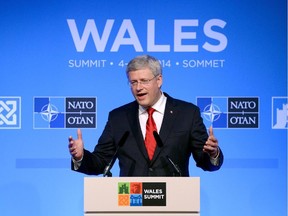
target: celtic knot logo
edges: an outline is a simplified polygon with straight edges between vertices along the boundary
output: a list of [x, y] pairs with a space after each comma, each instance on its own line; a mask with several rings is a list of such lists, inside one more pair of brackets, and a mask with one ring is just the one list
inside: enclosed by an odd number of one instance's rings
[[9, 101], [10, 100], [6, 101], [6, 103], [2, 101], [0, 101], [0, 125], [6, 124], [7, 125], [16, 125], [17, 123], [17, 117], [15, 113], [17, 110], [17, 102], [15, 101]]

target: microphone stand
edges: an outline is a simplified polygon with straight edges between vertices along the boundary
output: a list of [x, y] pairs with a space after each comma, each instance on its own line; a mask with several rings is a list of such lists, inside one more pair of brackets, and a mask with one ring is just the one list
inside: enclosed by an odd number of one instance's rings
[[103, 173], [103, 177], [112, 177], [112, 175], [111, 171], [110, 171], [112, 167], [115, 162], [119, 149], [119, 148], [123, 146], [129, 134], [129, 131], [126, 131], [123, 135], [120, 140], [117, 148], [111, 160], [107, 166], [105, 168]]
[[[179, 176], [182, 176], [181, 170], [179, 169], [178, 165], [174, 163], [172, 159], [167, 155], [166, 156], [166, 157], [169, 162], [172, 166], [174, 170]], [[163, 143], [159, 135], [156, 131], [153, 131], [153, 134], [157, 144], [160, 148], [162, 148], [164, 144]], [[174, 172], [173, 175], [175, 175]]]

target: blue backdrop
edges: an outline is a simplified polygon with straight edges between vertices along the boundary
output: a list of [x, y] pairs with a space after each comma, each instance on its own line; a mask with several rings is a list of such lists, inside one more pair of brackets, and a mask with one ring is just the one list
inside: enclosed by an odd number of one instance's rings
[[[173, 96], [199, 105], [206, 127], [213, 125], [225, 158], [222, 169], [217, 172], [209, 173], [196, 168], [193, 159], [190, 163], [190, 175], [201, 177], [201, 216], [254, 216], [287, 215], [287, 130], [288, 112], [287, 83], [287, 2], [283, 0], [202, 1], [198, 0], [160, 1], [105, 0], [93, 1], [17, 1], [2, 1], [0, 5], [1, 72], [0, 101], [1, 172], [0, 189], [1, 193], [0, 206], [1, 215], [28, 215], [32, 216], [49, 215], [83, 215], [83, 175], [70, 171], [70, 158], [67, 147], [69, 135], [76, 136], [76, 127], [82, 127], [86, 149], [93, 150], [102, 131], [110, 110], [133, 100], [125, 74], [125, 64], [136, 55], [149, 54], [158, 58], [163, 65], [164, 77], [163, 90]], [[112, 171], [114, 176], [118, 176], [119, 171], [117, 162]]]

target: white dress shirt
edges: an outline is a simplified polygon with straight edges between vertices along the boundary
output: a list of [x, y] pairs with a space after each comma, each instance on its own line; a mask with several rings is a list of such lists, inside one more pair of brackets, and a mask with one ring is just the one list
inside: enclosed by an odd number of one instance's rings
[[[156, 110], [154, 111], [153, 115], [152, 115], [157, 128], [157, 132], [159, 133], [163, 120], [167, 98], [162, 92], [160, 99], [151, 107]], [[143, 137], [145, 140], [146, 128], [146, 123], [148, 119], [148, 114], [145, 108], [139, 105], [139, 120]]]

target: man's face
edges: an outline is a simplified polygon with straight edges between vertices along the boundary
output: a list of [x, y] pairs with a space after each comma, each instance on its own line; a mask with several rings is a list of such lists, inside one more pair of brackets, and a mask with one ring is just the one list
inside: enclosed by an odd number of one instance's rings
[[162, 85], [162, 75], [154, 76], [150, 69], [146, 68], [148, 69], [142, 69], [134, 71], [130, 71], [128, 75], [132, 93], [135, 98], [139, 104], [140, 105], [144, 107], [150, 107], [156, 103], [160, 97], [161, 95], [161, 91], [160, 89]]

